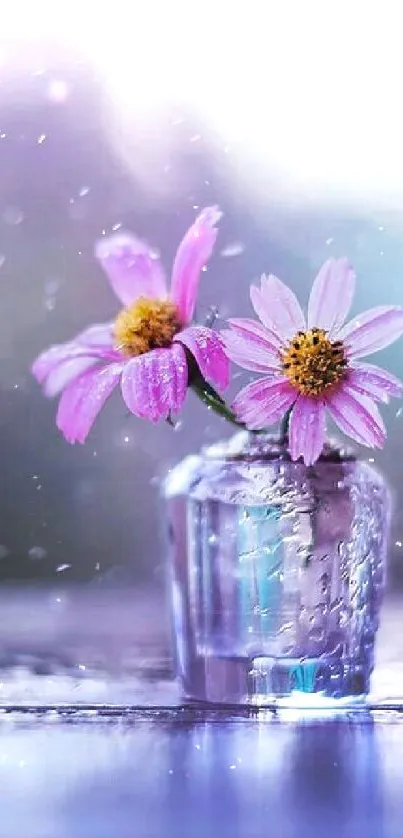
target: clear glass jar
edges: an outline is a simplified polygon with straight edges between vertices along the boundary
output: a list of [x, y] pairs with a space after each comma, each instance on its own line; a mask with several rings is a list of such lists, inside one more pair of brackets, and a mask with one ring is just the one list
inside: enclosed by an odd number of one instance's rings
[[177, 668], [184, 694], [194, 699], [222, 703], [267, 703], [292, 697], [304, 704], [316, 704], [324, 699], [358, 701], [367, 694], [374, 658], [374, 645], [384, 584], [390, 509], [389, 493], [384, 480], [374, 468], [335, 445], [328, 445], [314, 468], [291, 462], [284, 446], [269, 437], [239, 433], [231, 440], [202, 451], [200, 456], [185, 458], [169, 475], [163, 488], [168, 509], [172, 605]]

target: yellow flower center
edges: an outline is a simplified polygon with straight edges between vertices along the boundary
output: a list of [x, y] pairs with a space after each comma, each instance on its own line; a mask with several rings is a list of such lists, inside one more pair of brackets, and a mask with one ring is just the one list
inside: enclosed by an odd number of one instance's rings
[[282, 355], [282, 364], [285, 375], [289, 378], [291, 384], [302, 394], [309, 396], [319, 396], [339, 382], [345, 376], [347, 363], [344, 347], [341, 341], [331, 342], [324, 329], [314, 328], [304, 332], [299, 332], [290, 342]]
[[161, 299], [151, 299], [140, 297], [130, 306], [119, 313], [114, 325], [114, 334], [117, 348], [125, 355], [134, 357], [145, 353], [152, 349], [166, 347], [170, 345], [174, 336], [182, 327], [177, 308], [175, 304], [169, 300]]

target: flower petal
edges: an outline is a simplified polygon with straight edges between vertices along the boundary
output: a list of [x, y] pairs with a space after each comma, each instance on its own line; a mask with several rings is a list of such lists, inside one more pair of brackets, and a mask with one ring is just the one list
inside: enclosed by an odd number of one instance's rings
[[123, 372], [121, 384], [124, 401], [131, 412], [140, 417], [154, 422], [166, 418], [172, 413], [178, 413], [182, 406], [185, 398], [188, 379], [188, 373], [185, 352], [181, 344], [177, 343], [166, 349], [156, 349], [130, 360], [126, 365]]
[[348, 323], [339, 334], [340, 339], [346, 344], [347, 350], [351, 358], [358, 358], [375, 352], [388, 346], [403, 334], [403, 308], [392, 306], [380, 306], [367, 311]]
[[107, 348], [113, 349], [114, 344], [113, 329], [113, 323], [103, 323], [101, 324], [95, 324], [87, 328], [76, 336], [73, 343], [78, 343], [85, 346], [108, 349]]
[[65, 389], [60, 399], [56, 421], [57, 426], [62, 432], [68, 442], [72, 443], [79, 442], [83, 444], [99, 412], [117, 384], [124, 368], [124, 364], [113, 363], [100, 369], [87, 371]]
[[382, 447], [386, 438], [386, 430], [381, 416], [378, 409], [372, 400], [352, 390], [346, 383], [334, 393], [326, 398], [326, 405], [332, 418], [341, 430], [357, 442], [368, 447]]
[[289, 442], [291, 458], [296, 460], [302, 457], [306, 465], [313, 465], [319, 457], [324, 447], [326, 426], [325, 417], [325, 408], [323, 402], [318, 399], [313, 399], [300, 394], [292, 410], [289, 427]]
[[273, 275], [266, 277], [264, 274], [261, 278], [261, 290], [251, 285], [251, 301], [257, 314], [265, 326], [276, 336], [280, 338], [282, 344], [295, 336], [297, 332], [306, 328], [305, 318], [299, 303], [294, 293], [283, 282]]
[[280, 420], [296, 399], [296, 393], [286, 378], [281, 378], [277, 376], [260, 379], [249, 384], [240, 391], [233, 402], [232, 407], [238, 419], [246, 424], [250, 429], [257, 430], [264, 428]]
[[159, 259], [155, 256], [148, 245], [130, 234], [122, 233], [98, 241], [95, 248], [95, 256], [99, 260], [109, 279], [115, 293], [124, 306], [128, 306], [141, 296], [150, 298], [167, 297], [167, 289], [165, 275]]
[[62, 363], [60, 363], [51, 370], [43, 384], [43, 392], [47, 397], [51, 398], [57, 395], [75, 380], [85, 372], [98, 365], [99, 365], [99, 358], [86, 355], [71, 357]]
[[209, 383], [221, 390], [225, 390], [229, 384], [230, 372], [230, 366], [228, 357], [225, 352], [223, 342], [220, 335], [207, 327], [197, 326], [191, 326], [177, 334], [174, 339], [175, 343], [177, 341], [187, 347], [195, 359], [202, 375]]
[[363, 395], [368, 396], [376, 401], [388, 403], [390, 397], [401, 397], [403, 389], [403, 383], [396, 377], [390, 373], [374, 365], [368, 364], [360, 364], [355, 367], [351, 367], [348, 377], [348, 382], [351, 389]]
[[265, 348], [271, 353], [277, 356], [278, 351], [282, 346], [282, 340], [272, 332], [268, 331], [262, 324], [255, 320], [248, 318], [233, 318], [228, 320], [229, 325], [234, 332], [242, 338], [248, 339], [253, 342]]
[[278, 356], [273, 353], [268, 349], [247, 337], [242, 337], [237, 333], [232, 330], [222, 330], [220, 334], [224, 343], [226, 353], [232, 361], [245, 369], [260, 372], [275, 372], [279, 370], [280, 366], [280, 362]]
[[91, 327], [80, 334], [73, 341], [55, 345], [39, 355], [32, 366], [32, 372], [39, 383], [43, 385], [45, 394], [50, 398], [56, 395], [76, 378], [88, 369], [96, 365], [101, 361], [118, 362], [122, 359], [120, 355], [113, 347], [111, 328], [110, 324], [102, 324]]
[[336, 332], [341, 328], [350, 309], [355, 289], [355, 272], [346, 258], [339, 259], [329, 259], [321, 267], [315, 279], [311, 290], [308, 308], [308, 328], [319, 327], [331, 333]]
[[190, 227], [178, 248], [172, 271], [171, 299], [177, 304], [182, 321], [185, 326], [191, 321], [194, 311], [200, 275], [202, 269], [210, 258], [217, 236], [218, 230], [214, 227], [222, 215], [217, 207], [208, 207], [203, 210], [197, 218], [194, 224]]

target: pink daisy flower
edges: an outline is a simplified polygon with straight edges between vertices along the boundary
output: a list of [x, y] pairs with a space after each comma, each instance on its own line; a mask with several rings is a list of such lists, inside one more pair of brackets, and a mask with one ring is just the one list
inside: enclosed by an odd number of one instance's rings
[[40, 355], [32, 366], [33, 373], [49, 397], [62, 393], [57, 412], [57, 425], [69, 442], [84, 442], [98, 414], [115, 387], [120, 384], [123, 398], [131, 413], [154, 422], [178, 413], [183, 405], [189, 381], [187, 357], [193, 356], [195, 366], [205, 381], [223, 391], [229, 383], [229, 364], [220, 336], [205, 326], [191, 325], [201, 271], [211, 255], [217, 235], [216, 224], [222, 215], [215, 206], [203, 210], [180, 243], [174, 262], [169, 293], [163, 267], [146, 244], [127, 234], [118, 234], [97, 244], [95, 253], [106, 273], [114, 291], [124, 307], [113, 322], [91, 326], [70, 342], [52, 347]]
[[375, 402], [387, 402], [390, 396], [401, 396], [403, 385], [396, 377], [374, 365], [361, 363], [360, 359], [389, 345], [403, 334], [403, 308], [385, 305], [367, 311], [343, 326], [352, 302], [355, 286], [355, 274], [346, 259], [329, 259], [321, 268], [312, 286], [306, 319], [293, 292], [275, 276], [262, 276], [260, 288], [251, 285], [251, 301], [260, 323], [251, 319], [234, 319], [229, 321], [231, 328], [222, 332], [228, 355], [238, 365], [248, 370], [264, 373], [263, 377], [246, 386], [236, 397], [232, 407], [238, 420], [252, 430], [259, 430], [279, 421], [290, 411], [289, 430], [289, 449], [293, 461], [301, 457], [307, 465], [313, 464], [320, 456], [325, 440], [326, 410], [341, 430], [357, 442], [370, 447], [382, 447], [386, 437], [385, 426]]

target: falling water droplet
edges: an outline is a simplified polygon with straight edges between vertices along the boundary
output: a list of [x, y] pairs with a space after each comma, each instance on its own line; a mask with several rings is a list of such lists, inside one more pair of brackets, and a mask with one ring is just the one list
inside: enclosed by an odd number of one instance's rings
[[29, 558], [33, 561], [41, 561], [46, 558], [47, 554], [47, 550], [45, 548], [38, 546], [34, 546], [29, 549], [28, 554]]
[[24, 219], [24, 215], [21, 209], [15, 206], [9, 206], [2, 214], [2, 220], [7, 224], [11, 226], [16, 226], [20, 224]]
[[220, 256], [224, 258], [228, 258], [237, 256], [243, 253], [245, 249], [245, 245], [241, 242], [234, 241], [220, 251]]

